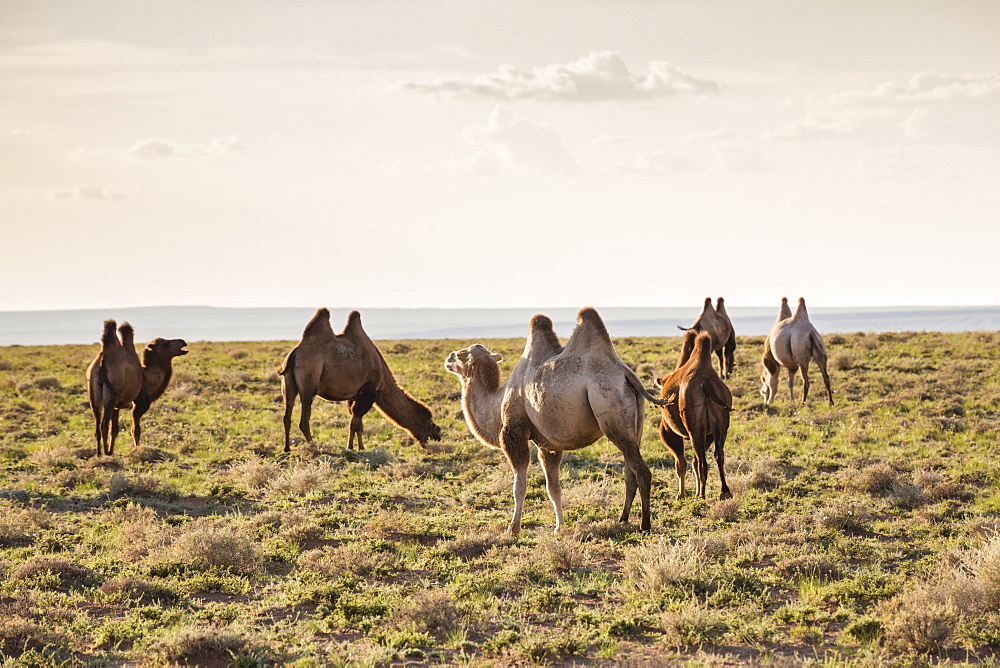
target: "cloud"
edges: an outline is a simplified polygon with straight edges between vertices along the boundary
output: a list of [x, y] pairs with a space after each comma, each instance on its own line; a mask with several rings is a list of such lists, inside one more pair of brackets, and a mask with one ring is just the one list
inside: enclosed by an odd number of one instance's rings
[[413, 92], [512, 100], [522, 99], [576, 101], [626, 101], [654, 99], [679, 94], [703, 94], [719, 92], [721, 87], [717, 82], [697, 78], [664, 61], [651, 61], [645, 74], [632, 73], [618, 52], [601, 50], [568, 64], [554, 64], [528, 70], [521, 70], [511, 65], [501, 65], [496, 72], [481, 75], [471, 80], [452, 78], [415, 82], [400, 82], [393, 85], [393, 89]]
[[893, 110], [855, 110], [831, 113], [818, 113], [808, 114], [802, 122], [770, 130], [763, 135], [764, 141], [804, 141], [830, 139], [857, 138], [878, 142], [897, 140], [903, 136], [903, 131], [900, 126], [901, 115]]
[[51, 193], [52, 197], [58, 199], [75, 199], [95, 201], [118, 201], [127, 199], [126, 196], [113, 190], [90, 185], [82, 185], [70, 191], [64, 190]]
[[463, 139], [474, 149], [472, 158], [452, 160], [451, 168], [478, 175], [495, 175], [503, 173], [544, 174], [571, 174], [579, 172], [579, 168], [557, 133], [547, 124], [540, 123], [517, 115], [510, 109], [499, 106], [494, 108], [485, 124], [471, 126], [463, 132]]
[[722, 170], [748, 173], [766, 171], [772, 167], [770, 160], [755, 146], [748, 145], [744, 143], [732, 142], [720, 142], [712, 150], [716, 168]]
[[182, 144], [170, 139], [154, 138], [148, 138], [138, 141], [122, 153], [126, 156], [136, 158], [145, 159], [225, 154], [240, 151], [244, 148], [234, 136], [222, 138], [215, 137], [206, 144]]
[[915, 74], [905, 85], [893, 82], [880, 84], [868, 97], [870, 101], [940, 103], [991, 103], [1000, 102], [1000, 74], [990, 73], [978, 74], [953, 75], [928, 72]]
[[935, 176], [940, 176], [937, 170], [933, 169], [928, 162], [914, 152], [898, 148], [874, 152], [869, 152], [861, 156], [856, 166], [855, 173], [860, 176], [871, 178], [889, 178]]
[[608, 163], [603, 166], [604, 171], [612, 174], [633, 175], [651, 175], [676, 174], [697, 171], [697, 165], [695, 160], [686, 156], [672, 155], [662, 150], [636, 151], [630, 161]]

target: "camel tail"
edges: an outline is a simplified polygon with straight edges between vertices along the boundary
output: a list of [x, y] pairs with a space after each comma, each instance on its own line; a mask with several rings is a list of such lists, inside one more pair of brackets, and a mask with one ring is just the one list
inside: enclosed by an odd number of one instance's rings
[[814, 329], [810, 331], [810, 339], [813, 349], [815, 358], [825, 366], [827, 359], [827, 352], [824, 341], [817, 331]]
[[104, 327], [101, 339], [102, 346], [117, 344], [120, 344], [116, 334], [117, 322], [113, 319], [108, 319], [104, 321]]
[[282, 376], [289, 374], [294, 367], [294, 364], [297, 348], [294, 348], [276, 369], [277, 373]]
[[706, 396], [721, 407], [728, 411], [733, 411], [732, 406], [726, 402], [724, 398], [720, 396], [714, 383], [705, 383], [703, 386]]
[[641, 380], [635, 372], [623, 362], [622, 366], [625, 371], [626, 378], [629, 383], [637, 393], [648, 401], [658, 406], [665, 406], [674, 403], [674, 399], [670, 397], [663, 399], [658, 398], [648, 391], [643, 385]]

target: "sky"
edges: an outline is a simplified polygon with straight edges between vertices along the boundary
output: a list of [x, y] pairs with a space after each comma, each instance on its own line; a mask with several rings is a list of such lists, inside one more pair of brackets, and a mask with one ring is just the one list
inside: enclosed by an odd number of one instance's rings
[[406, 0], [216, 0], [17, 0], [0, 5], [0, 311], [175, 305], [335, 307], [472, 307], [691, 306], [721, 294], [730, 306], [765, 306], [804, 296], [811, 306], [996, 305], [1000, 300], [1000, 12], [995, 1], [624, 0]]

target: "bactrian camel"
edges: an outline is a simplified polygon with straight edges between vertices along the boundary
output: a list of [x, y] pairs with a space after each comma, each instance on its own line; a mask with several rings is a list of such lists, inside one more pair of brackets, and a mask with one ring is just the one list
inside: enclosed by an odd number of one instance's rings
[[104, 328], [101, 340], [101, 349], [86, 370], [90, 405], [95, 421], [95, 435], [98, 455], [112, 455], [119, 426], [118, 410], [132, 408], [134, 401], [143, 389], [143, 375], [142, 366], [134, 345], [134, 331], [131, 325], [125, 321], [118, 329], [121, 341], [116, 334], [116, 320], [109, 319], [104, 321]]
[[724, 448], [729, 426], [732, 406], [732, 394], [713, 368], [711, 338], [708, 333], [688, 330], [684, 337], [682, 349], [675, 370], [659, 379], [662, 398], [671, 400], [669, 404], [661, 407], [659, 434], [663, 442], [673, 453], [678, 481], [678, 499], [685, 497], [685, 479], [687, 467], [684, 451], [684, 439], [691, 440], [694, 452], [694, 466], [697, 484], [696, 495], [705, 499], [708, 473], [707, 450], [714, 443], [721, 486], [720, 500], [732, 497], [726, 481]]
[[351, 415], [348, 449], [352, 448], [356, 436], [359, 451], [364, 449], [362, 418], [373, 406], [395, 425], [404, 429], [424, 447], [429, 440], [440, 440], [440, 428], [433, 422], [431, 411], [401, 388], [380, 352], [362, 327], [360, 314], [356, 311], [350, 312], [343, 333], [338, 335], [332, 331], [329, 309], [320, 308], [306, 326], [299, 344], [288, 353], [279, 369], [284, 403], [284, 452], [290, 452], [291, 417], [296, 398], [301, 398], [300, 428], [308, 443], [312, 441], [310, 419], [313, 399], [317, 396], [329, 401], [346, 401]]
[[141, 418], [148, 410], [151, 404], [164, 393], [172, 374], [172, 358], [187, 354], [186, 341], [179, 339], [168, 340], [157, 337], [146, 346], [141, 363], [135, 348], [133, 327], [128, 323], [123, 323], [118, 329], [122, 341], [115, 335], [116, 321], [111, 319], [105, 321], [101, 342], [101, 350], [88, 367], [86, 373], [90, 404], [95, 420], [95, 436], [98, 456], [113, 454], [119, 423], [118, 410], [132, 408], [132, 432], [134, 445], [139, 446], [141, 431]]
[[765, 346], [762, 363], [761, 387], [760, 391], [766, 403], [770, 403], [776, 396], [779, 382], [780, 367], [788, 368], [788, 381], [790, 400], [794, 402], [794, 380], [796, 372], [800, 373], [803, 384], [802, 403], [806, 401], [810, 385], [808, 374], [808, 365], [814, 359], [821, 371], [831, 406], [834, 402], [830, 381], [827, 371], [827, 352], [822, 338], [809, 319], [804, 299], [800, 298], [794, 315], [783, 317], [788, 311], [787, 300], [783, 298], [781, 311], [765, 342]]
[[520, 533], [531, 442], [536, 446], [546, 478], [546, 486], [556, 517], [556, 533], [564, 526], [559, 472], [564, 452], [584, 448], [605, 435], [622, 453], [626, 462], [624, 506], [619, 521], [628, 521], [637, 488], [641, 498], [641, 530], [650, 530], [650, 496], [651, 474], [639, 451], [644, 420], [645, 402], [663, 403], [645, 389], [635, 372], [622, 362], [597, 311], [588, 307], [579, 312], [576, 326], [565, 347], [561, 346], [549, 318], [541, 314], [532, 317], [523, 353], [504, 385], [500, 381], [499, 356], [478, 343], [448, 355], [444, 367], [461, 379], [463, 412], [472, 434], [485, 445], [502, 450], [514, 473], [514, 511], [508, 530], [515, 535]]
[[705, 331], [711, 336], [712, 349], [718, 355], [719, 375], [725, 378], [729, 378], [735, 366], [735, 358], [736, 340], [734, 328], [726, 311], [723, 297], [718, 297], [717, 304], [713, 309], [711, 298], [706, 298], [704, 303], [703, 311], [689, 328], [678, 326], [681, 330]]

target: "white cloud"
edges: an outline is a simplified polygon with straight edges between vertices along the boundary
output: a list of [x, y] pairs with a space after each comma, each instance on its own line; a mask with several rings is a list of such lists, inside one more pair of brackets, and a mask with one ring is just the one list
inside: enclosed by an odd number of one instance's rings
[[421, 93], [447, 94], [510, 100], [517, 99], [582, 101], [626, 101], [652, 99], [679, 94], [719, 93], [720, 85], [716, 82], [697, 78], [671, 64], [661, 61], [651, 61], [645, 74], [632, 73], [617, 51], [602, 51], [592, 53], [572, 63], [549, 65], [525, 71], [510, 65], [501, 65], [496, 72], [482, 75], [470, 80], [451, 78], [431, 81], [399, 82], [391, 88]]
[[892, 110], [854, 110], [831, 113], [817, 113], [809, 114], [799, 123], [770, 130], [764, 134], [764, 141], [799, 141], [825, 139], [857, 138], [875, 142], [896, 140], [902, 137], [903, 132], [900, 126], [901, 115]]
[[696, 171], [697, 167], [695, 160], [689, 157], [669, 154], [662, 150], [653, 150], [643, 151], [636, 151], [631, 161], [608, 163], [603, 168], [605, 172], [616, 174], [635, 175], [651, 175], [674, 174]]
[[52, 197], [58, 199], [75, 199], [95, 201], [119, 201], [127, 198], [126, 196], [113, 190], [90, 185], [82, 185], [70, 191], [64, 190], [51, 193]]
[[452, 168], [478, 175], [494, 175], [502, 173], [543, 174], [570, 174], [578, 172], [579, 168], [559, 136], [550, 126], [517, 115], [511, 110], [502, 106], [494, 108], [486, 124], [468, 127], [463, 133], [463, 138], [474, 150], [472, 158], [453, 160]]
[[881, 84], [869, 95], [870, 101], [941, 103], [987, 103], [1000, 102], [1000, 74], [990, 73], [978, 74], [953, 75], [928, 72], [915, 74], [906, 84], [892, 82]]
[[221, 138], [217, 137], [212, 139], [206, 144], [183, 144], [170, 139], [156, 138], [146, 138], [135, 143], [122, 153], [127, 156], [141, 159], [175, 157], [186, 157], [204, 155], [223, 154], [243, 150], [243, 147], [234, 136]]

